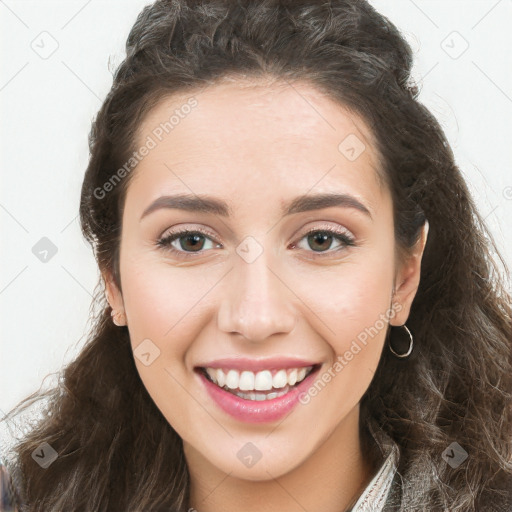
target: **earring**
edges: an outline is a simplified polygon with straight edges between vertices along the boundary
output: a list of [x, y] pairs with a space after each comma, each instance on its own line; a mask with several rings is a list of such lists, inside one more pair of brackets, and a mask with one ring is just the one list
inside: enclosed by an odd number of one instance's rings
[[406, 358], [412, 353], [413, 347], [413, 336], [411, 332], [407, 327], [405, 324], [401, 326], [391, 326], [392, 328], [395, 327], [399, 327], [403, 328], [406, 332], [409, 338], [409, 346], [408, 350], [404, 353], [400, 354], [396, 352], [393, 348], [391, 344], [391, 336], [389, 336], [388, 342], [388, 346], [391, 352], [398, 358]]
[[120, 317], [124, 318], [124, 314], [122, 310], [118, 312], [117, 311], [113, 309], [111, 312], [111, 316], [113, 320], [113, 323], [117, 326], [124, 326], [124, 323], [121, 323], [119, 319], [119, 317]]

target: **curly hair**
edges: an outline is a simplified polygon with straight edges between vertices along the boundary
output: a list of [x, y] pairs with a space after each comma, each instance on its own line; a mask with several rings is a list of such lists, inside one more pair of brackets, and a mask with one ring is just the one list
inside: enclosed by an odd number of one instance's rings
[[[80, 216], [82, 230], [102, 271], [111, 271], [120, 290], [119, 252], [123, 203], [133, 173], [129, 173], [103, 198], [97, 192], [133, 154], [138, 129], [147, 113], [165, 96], [202, 90], [229, 76], [307, 82], [329, 97], [362, 116], [374, 133], [383, 177], [392, 195], [397, 250], [407, 252], [418, 239], [426, 218], [431, 226], [421, 266], [421, 281], [407, 322], [416, 339], [412, 356], [403, 362], [384, 350], [375, 375], [361, 402], [361, 420], [373, 418], [400, 447], [399, 473], [402, 479], [400, 511], [488, 511], [512, 486], [512, 327], [511, 298], [506, 286], [510, 274], [469, 192], [440, 125], [418, 99], [419, 91], [411, 79], [412, 51], [396, 27], [364, 0], [299, 1], [289, 0], [158, 0], [142, 9], [126, 42], [126, 57], [113, 74], [113, 85], [93, 122], [89, 138], [90, 156], [81, 191]], [[36, 399], [48, 398], [44, 415], [15, 446], [14, 474], [19, 476], [25, 511], [187, 511], [190, 481], [181, 439], [153, 402], [136, 371], [127, 328], [113, 326], [100, 278], [95, 293], [96, 310], [86, 345], [76, 359], [63, 368], [58, 385], [48, 391], [33, 393], [12, 410], [4, 421]], [[468, 462], [455, 469], [447, 465], [440, 454], [455, 440], [469, 453]], [[35, 464], [30, 453], [45, 441], [58, 452], [58, 457], [44, 472]]]

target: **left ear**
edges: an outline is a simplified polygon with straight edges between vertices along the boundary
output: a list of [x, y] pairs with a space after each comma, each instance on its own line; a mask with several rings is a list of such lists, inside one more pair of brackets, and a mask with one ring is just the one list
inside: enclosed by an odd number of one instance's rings
[[410, 313], [410, 309], [420, 283], [421, 271], [421, 262], [428, 235], [429, 227], [429, 222], [425, 220], [420, 237], [413, 248], [411, 253], [407, 257], [400, 265], [395, 278], [395, 293], [393, 297], [393, 303], [398, 303], [403, 307], [395, 316], [393, 325], [400, 326], [405, 324]]
[[105, 294], [108, 302], [112, 309], [117, 310], [124, 310], [124, 304], [122, 295], [120, 291], [116, 285], [112, 275], [109, 271], [105, 271], [102, 275], [105, 287]]

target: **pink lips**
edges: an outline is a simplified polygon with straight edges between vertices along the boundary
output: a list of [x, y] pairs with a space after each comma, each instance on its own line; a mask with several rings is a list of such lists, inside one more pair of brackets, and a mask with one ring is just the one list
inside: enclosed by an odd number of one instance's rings
[[[299, 402], [299, 396], [309, 388], [318, 371], [319, 367], [314, 369], [307, 377], [283, 396], [268, 400], [256, 401], [242, 398], [221, 388], [206, 378], [202, 371], [196, 371], [212, 400], [225, 412], [239, 421], [254, 423], [264, 423], [278, 420], [291, 411]], [[255, 371], [266, 369], [272, 369], [272, 365], [263, 366], [256, 364], [257, 369], [252, 369], [246, 364], [239, 367], [233, 365], [233, 360], [230, 360], [227, 365], [225, 361], [217, 361], [213, 363], [208, 363], [208, 367], [218, 368], [227, 367], [235, 369], [244, 369]], [[278, 368], [309, 366], [315, 366], [316, 363], [301, 364], [296, 360], [288, 366], [282, 366], [284, 360], [280, 359]]]
[[258, 359], [236, 358], [224, 358], [198, 364], [196, 367], [200, 367], [221, 368], [241, 370], [247, 370], [255, 372], [268, 369], [268, 370], [279, 369], [298, 368], [312, 366], [316, 366], [318, 362], [286, 357], [272, 357], [274, 358]]

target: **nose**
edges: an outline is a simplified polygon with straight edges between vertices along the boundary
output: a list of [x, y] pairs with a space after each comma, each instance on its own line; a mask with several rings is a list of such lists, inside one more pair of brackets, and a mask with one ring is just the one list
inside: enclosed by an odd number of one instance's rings
[[[297, 321], [297, 313], [292, 300], [296, 296], [290, 286], [279, 272], [269, 267], [268, 251], [264, 251], [255, 261], [248, 263], [242, 258], [237, 259], [234, 271], [230, 273], [230, 281], [225, 285], [228, 292], [227, 296], [221, 302], [218, 314], [218, 327], [221, 331], [231, 334], [240, 334], [251, 342], [258, 343], [276, 334], [290, 333], [294, 328]], [[273, 259], [273, 267], [279, 268]]]

